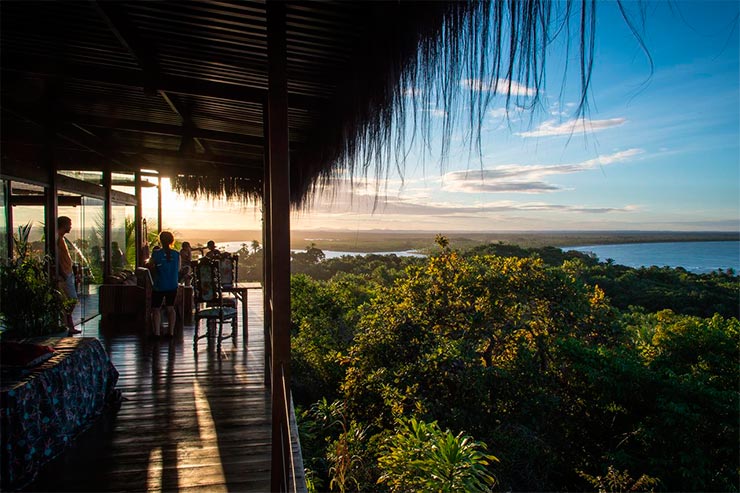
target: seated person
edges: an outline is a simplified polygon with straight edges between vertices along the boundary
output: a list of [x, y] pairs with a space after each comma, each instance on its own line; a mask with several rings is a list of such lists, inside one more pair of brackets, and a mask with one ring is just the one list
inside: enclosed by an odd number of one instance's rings
[[221, 252], [217, 249], [214, 241], [210, 239], [207, 243], [206, 247], [208, 250], [205, 254], [205, 256], [210, 257], [214, 257], [218, 256]]
[[180, 253], [180, 259], [179, 280], [188, 287], [191, 283], [192, 279], [192, 269], [191, 265], [192, 259], [192, 249], [189, 242], [186, 241], [182, 243]]
[[111, 263], [113, 271], [119, 271], [123, 269], [125, 263], [124, 254], [119, 245], [118, 241], [113, 241], [111, 247]]

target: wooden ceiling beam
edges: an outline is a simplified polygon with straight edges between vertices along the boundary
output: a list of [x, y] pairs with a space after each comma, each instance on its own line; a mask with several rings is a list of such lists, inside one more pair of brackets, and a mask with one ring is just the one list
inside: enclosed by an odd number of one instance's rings
[[[95, 134], [86, 130], [80, 125], [68, 123], [59, 123], [55, 131], [57, 136], [92, 152], [120, 166], [129, 171], [133, 171], [138, 168], [130, 162], [127, 158], [108, 145], [104, 144]], [[27, 108], [17, 108], [4, 99], [1, 104], [2, 110], [42, 128], [45, 128], [47, 116], [44, 112], [31, 110]], [[145, 165], [138, 167], [147, 167]]]
[[119, 6], [118, 2], [103, 2], [92, 0], [92, 4], [95, 10], [122, 45], [137, 62], [143, 73], [144, 80], [150, 82], [143, 87], [153, 91], [157, 89], [155, 82], [160, 71], [159, 66], [153, 54], [155, 48], [147, 44], [140, 38], [136, 31], [136, 27], [130, 22], [124, 10]]
[[210, 147], [202, 140], [198, 137], [194, 135], [199, 129], [192, 121], [190, 109], [186, 107], [176, 96], [167, 94], [164, 90], [158, 92], [168, 105], [180, 118], [182, 122], [181, 135], [181, 143], [180, 152], [187, 155], [192, 153], [194, 149], [190, 148], [189, 141], [192, 140], [203, 151], [208, 155], [212, 154]]
[[[75, 121], [89, 127], [112, 128], [116, 130], [174, 136], [182, 136], [182, 127], [175, 125], [117, 118], [115, 119], [67, 113], [61, 116], [62, 121]], [[264, 138], [257, 136], [252, 136], [234, 133], [209, 130], [201, 128], [192, 130], [193, 137], [210, 141], [256, 147], [262, 152], [264, 145]]]
[[227, 167], [234, 169], [260, 170], [260, 174], [263, 167], [261, 157], [258, 159], [240, 158], [199, 154], [184, 156], [177, 151], [144, 149], [134, 155], [142, 157], [146, 159], [148, 163], [146, 167], [150, 169], [157, 169], [156, 163], [164, 161], [168, 163], [179, 162], [183, 164], [183, 169], [192, 165], [213, 165]]
[[[159, 90], [176, 94], [220, 99], [230, 101], [263, 104], [266, 99], [267, 88], [250, 87], [246, 85], [225, 83], [205, 79], [159, 74], [155, 81], [147, 81], [142, 70], [125, 70], [107, 66], [103, 68], [77, 63], [71, 61], [31, 56], [18, 56], [10, 54], [3, 56], [2, 71], [22, 73], [43, 78], [73, 79], [101, 84], [134, 87], [144, 90]], [[289, 94], [289, 108], [320, 112], [327, 102], [324, 98], [317, 98], [302, 94]]]
[[[161, 71], [156, 55], [157, 47], [142, 40], [137, 32], [137, 28], [130, 22], [126, 13], [117, 2], [107, 2], [93, 1], [93, 5], [98, 13], [104, 20], [119, 41], [137, 61], [144, 74], [146, 80], [152, 81], [151, 87], [154, 87], [153, 81], [158, 79]], [[190, 108], [182, 104], [176, 96], [169, 95], [165, 90], [159, 88], [158, 92], [175, 114], [180, 118], [182, 123], [181, 152], [185, 154], [192, 153], [191, 142], [195, 143], [207, 154], [211, 154], [209, 147], [203, 142], [191, 134], [198, 128], [192, 121]]]

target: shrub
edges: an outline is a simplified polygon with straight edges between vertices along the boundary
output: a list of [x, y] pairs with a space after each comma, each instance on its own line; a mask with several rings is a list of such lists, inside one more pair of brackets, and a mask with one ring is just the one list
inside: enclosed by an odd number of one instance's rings
[[498, 461], [494, 456], [485, 454], [486, 445], [462, 434], [454, 435], [448, 430], [443, 432], [435, 422], [427, 423], [412, 418], [408, 419], [402, 418], [397, 421], [398, 428], [395, 434], [387, 440], [386, 453], [379, 458], [379, 466], [383, 475], [377, 480], [388, 484], [392, 492], [426, 492], [430, 491], [449, 493], [461, 491], [472, 493], [490, 491], [496, 480], [489, 472], [487, 468], [492, 461]]

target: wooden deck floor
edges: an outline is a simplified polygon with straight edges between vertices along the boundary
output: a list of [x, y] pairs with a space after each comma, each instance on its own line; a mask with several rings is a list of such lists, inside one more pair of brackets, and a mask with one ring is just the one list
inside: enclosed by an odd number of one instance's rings
[[27, 491], [194, 491], [265, 492], [270, 490], [270, 393], [263, 383], [264, 353], [261, 291], [255, 290], [249, 293], [249, 348], [243, 349], [240, 329], [236, 344], [229, 340], [224, 341], [220, 352], [205, 340], [199, 341], [198, 351], [194, 353], [192, 341], [193, 327], [186, 327], [172, 339], [151, 339], [145, 336], [142, 328], [132, 323], [112, 333], [99, 329], [99, 317], [81, 326], [84, 337], [100, 337], [120, 375], [118, 386], [124, 398], [119, 411], [108, 413], [80, 437], [72, 448], [48, 465]]

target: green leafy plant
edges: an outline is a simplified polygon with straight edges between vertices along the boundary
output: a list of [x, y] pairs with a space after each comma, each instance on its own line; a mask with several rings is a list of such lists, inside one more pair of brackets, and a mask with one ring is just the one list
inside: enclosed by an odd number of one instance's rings
[[401, 418], [397, 420], [398, 426], [397, 433], [389, 438], [386, 445], [386, 453], [379, 458], [379, 465], [383, 473], [377, 482], [388, 484], [392, 492], [440, 492], [449, 493], [461, 491], [472, 493], [489, 491], [495, 483], [495, 479], [488, 470], [488, 466], [498, 458], [485, 453], [486, 445], [460, 433], [454, 436], [449, 430], [443, 432], [435, 422], [427, 423], [411, 418]]
[[50, 258], [37, 259], [30, 254], [28, 239], [31, 229], [30, 223], [18, 228], [18, 235], [14, 238], [17, 256], [0, 264], [0, 318], [5, 329], [3, 337], [23, 338], [49, 335], [66, 329], [61, 320], [61, 315], [67, 304], [51, 279], [47, 266]]
[[658, 479], [643, 474], [639, 479], [635, 480], [631, 477], [628, 471], [619, 471], [610, 465], [605, 475], [592, 476], [579, 470], [579, 475], [583, 478], [600, 493], [617, 493], [640, 492], [653, 492], [660, 482]]

